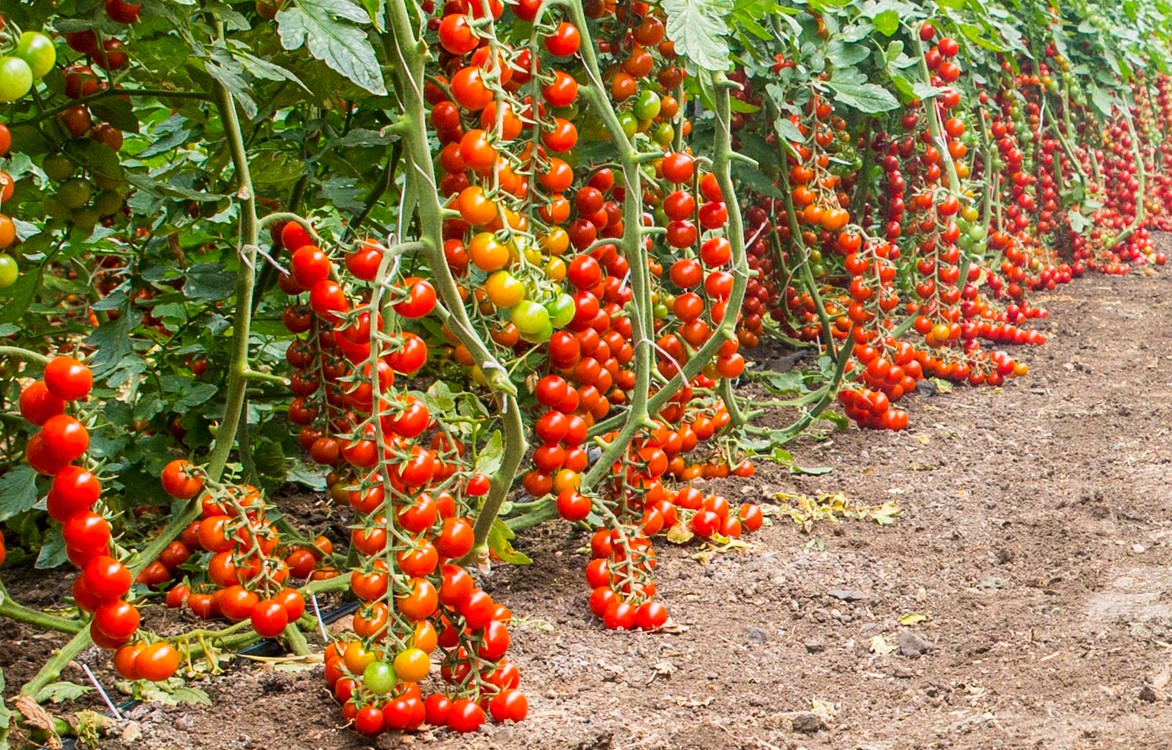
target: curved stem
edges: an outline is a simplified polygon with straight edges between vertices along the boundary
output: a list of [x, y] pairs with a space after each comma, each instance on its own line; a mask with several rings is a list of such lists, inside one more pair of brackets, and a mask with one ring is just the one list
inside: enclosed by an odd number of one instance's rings
[[34, 351], [15, 346], [0, 346], [0, 357], [7, 357], [36, 363], [42, 365], [47, 365], [50, 361], [49, 357]]
[[1142, 153], [1140, 149], [1138, 136], [1135, 130], [1131, 114], [1122, 106], [1121, 111], [1129, 132], [1132, 146], [1132, 152], [1136, 168], [1137, 187], [1135, 200], [1136, 212], [1132, 223], [1119, 234], [1104, 244], [1104, 250], [1110, 250], [1126, 240], [1144, 224], [1146, 216], [1145, 195], [1146, 170], [1144, 166]]
[[46, 629], [67, 633], [77, 633], [84, 627], [81, 622], [39, 611], [20, 604], [13, 600], [1, 581], [0, 584], [0, 617]]

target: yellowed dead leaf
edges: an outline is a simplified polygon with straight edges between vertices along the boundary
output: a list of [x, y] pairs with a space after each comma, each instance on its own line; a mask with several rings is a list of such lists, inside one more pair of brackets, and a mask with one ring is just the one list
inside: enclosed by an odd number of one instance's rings
[[56, 732], [52, 715], [35, 702], [31, 696], [21, 696], [15, 698], [14, 705], [24, 718], [26, 723], [32, 727], [44, 731], [49, 735], [45, 746], [52, 750], [61, 750], [63, 745], [60, 738]]
[[893, 523], [900, 510], [897, 500], [889, 500], [877, 506], [866, 505], [850, 499], [840, 493], [829, 494], [823, 493], [813, 496], [801, 494], [778, 493], [776, 497], [780, 502], [778, 515], [785, 515], [805, 531], [809, 532], [815, 523], [824, 521], [837, 522], [843, 519], [862, 520], [873, 520], [882, 525]]
[[869, 642], [869, 648], [871, 652], [877, 655], [882, 656], [888, 655], [892, 653], [896, 650], [895, 646], [888, 643], [882, 635], [876, 635], [871, 638]]
[[930, 615], [919, 613], [910, 613], [903, 616], [898, 620], [901, 625], [909, 626], [930, 620]]

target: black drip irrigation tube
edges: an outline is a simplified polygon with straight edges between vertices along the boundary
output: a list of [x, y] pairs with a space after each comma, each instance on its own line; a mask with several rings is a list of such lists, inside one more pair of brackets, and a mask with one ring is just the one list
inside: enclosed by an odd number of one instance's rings
[[[264, 639], [239, 650], [235, 653], [244, 656], [274, 656], [282, 651], [279, 641], [275, 639]], [[358, 601], [343, 602], [337, 607], [321, 614], [320, 620], [323, 625], [328, 625], [357, 610], [359, 606]], [[118, 713], [126, 713], [142, 703], [137, 699], [129, 699], [117, 706]], [[71, 736], [62, 738], [62, 748], [70, 750], [77, 750], [80, 746], [76, 737]], [[112, 720], [117, 720], [116, 716], [108, 710], [101, 714]], [[41, 750], [48, 750], [47, 746], [41, 746]], [[238, 668], [235, 663], [229, 669]]]

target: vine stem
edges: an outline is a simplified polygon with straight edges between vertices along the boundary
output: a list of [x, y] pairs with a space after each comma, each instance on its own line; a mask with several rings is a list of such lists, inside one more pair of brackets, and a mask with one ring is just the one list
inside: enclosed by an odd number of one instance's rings
[[1104, 244], [1104, 250], [1110, 250], [1126, 240], [1143, 225], [1146, 218], [1145, 193], [1146, 173], [1139, 145], [1138, 135], [1135, 129], [1131, 115], [1124, 105], [1120, 109], [1129, 132], [1133, 156], [1136, 164], [1137, 189], [1136, 194], [1136, 212], [1132, 223], [1124, 230], [1111, 240]]
[[420, 241], [439, 294], [445, 306], [452, 314], [448, 322], [449, 329], [468, 350], [482, 371], [490, 387], [495, 391], [516, 395], [516, 389], [503, 366], [498, 362], [475, 330], [443, 252], [443, 207], [441, 203], [431, 155], [423, 90], [425, 80], [424, 65], [427, 47], [412, 24], [410, 12], [404, 0], [392, 0], [387, 6], [391, 32], [387, 37], [387, 54], [394, 62], [395, 88], [403, 113], [394, 127], [403, 140], [408, 161], [408, 181], [418, 183], [416, 209], [420, 226]]
[[625, 191], [622, 207], [624, 234], [621, 241], [624, 255], [629, 261], [632, 298], [630, 305], [635, 363], [635, 385], [630, 404], [619, 432], [606, 446], [599, 458], [582, 479], [580, 491], [586, 495], [610, 474], [612, 465], [621, 457], [638, 431], [648, 421], [652, 363], [654, 344], [651, 338], [652, 305], [647, 252], [643, 239], [641, 210], [643, 193], [639, 154], [623, 130], [617, 114], [606, 96], [600, 69], [583, 7], [579, 0], [566, 3], [574, 24], [582, 36], [581, 53], [589, 82], [582, 91], [608, 132], [617, 151], [624, 178]]
[[395, 67], [396, 87], [403, 113], [398, 123], [407, 159], [407, 183], [414, 186], [415, 206], [420, 228], [420, 249], [426, 258], [443, 305], [451, 314], [446, 322], [448, 327], [474, 358], [490, 387], [498, 395], [503, 413], [503, 442], [505, 449], [501, 465], [493, 479], [488, 499], [479, 511], [474, 526], [475, 531], [474, 552], [483, 547], [501, 506], [510, 489], [527, 447], [517, 391], [506, 370], [492, 354], [473, 326], [458, 287], [443, 252], [443, 212], [431, 156], [423, 88], [425, 84], [424, 62], [426, 47], [411, 22], [411, 16], [404, 0], [392, 0], [388, 5], [388, 13], [394, 44], [388, 47], [388, 56], [400, 62]]
[[[231, 93], [217, 81], [215, 88], [217, 106], [228, 141], [228, 147], [236, 169], [237, 199], [241, 208], [239, 253], [241, 264], [237, 279], [233, 345], [228, 381], [224, 416], [216, 433], [213, 448], [206, 471], [209, 480], [218, 481], [222, 475], [234, 444], [244, 403], [251, 317], [251, 300], [255, 276], [254, 269], [257, 252], [258, 223], [252, 184], [242, 132]], [[174, 514], [166, 527], [128, 565], [133, 579], [155, 559], [202, 512], [199, 502], [188, 502], [182, 511]], [[51, 658], [31, 680], [22, 687], [21, 695], [33, 697], [46, 685], [57, 677], [68, 663], [83, 651], [92, 641], [89, 628], [81, 630]]]
[[54, 630], [65, 633], [78, 633], [82, 628], [83, 623], [36, 610], [20, 604], [13, 600], [2, 581], [0, 581], [0, 617], [46, 629]]
[[39, 353], [21, 347], [13, 346], [0, 346], [0, 356], [7, 357], [32, 362], [43, 365], [47, 365], [50, 361], [49, 357]]

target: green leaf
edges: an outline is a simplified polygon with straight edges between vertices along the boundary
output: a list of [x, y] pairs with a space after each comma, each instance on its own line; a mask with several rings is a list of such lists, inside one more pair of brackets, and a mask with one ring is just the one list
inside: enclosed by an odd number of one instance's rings
[[304, 160], [292, 153], [273, 149], [257, 151], [254, 156], [250, 157], [250, 171], [253, 182], [258, 185], [275, 185], [291, 182], [300, 177], [305, 168]]
[[192, 131], [187, 129], [188, 120], [181, 115], [175, 114], [155, 127], [151, 133], [151, 144], [135, 155], [136, 158], [143, 159], [162, 154], [170, 153], [179, 146], [185, 144], [192, 135]]
[[384, 27], [385, 4], [385, 0], [361, 0], [369, 15], [371, 22], [377, 30], [382, 31]]
[[209, 383], [196, 382], [191, 384], [185, 391], [180, 399], [174, 403], [175, 410], [181, 413], [190, 409], [201, 405], [205, 403], [215, 396], [219, 389], [215, 384]]
[[1111, 96], [1099, 86], [1092, 84], [1090, 88], [1092, 102], [1099, 111], [1105, 116], [1111, 116], [1113, 109], [1113, 104]]
[[870, 51], [866, 45], [858, 44], [845, 44], [841, 41], [835, 40], [828, 45], [827, 56], [834, 65], [841, 68], [852, 66], [864, 60], [870, 55]]
[[38, 499], [38, 493], [36, 485], [36, 473], [30, 466], [21, 465], [13, 468], [0, 477], [0, 521], [5, 521], [34, 507]]
[[324, 492], [327, 488], [326, 480], [322, 473], [314, 468], [307, 467], [301, 460], [294, 460], [289, 467], [287, 473], [287, 481], [303, 485], [317, 492]]
[[428, 406], [435, 413], [450, 413], [456, 408], [456, 402], [453, 396], [450, 388], [446, 382], [442, 380], [436, 380], [428, 389], [426, 393]]
[[884, 61], [887, 66], [891, 66], [902, 54], [905, 48], [904, 43], [900, 40], [893, 40], [884, 52]]
[[726, 37], [729, 30], [727, 20], [734, 7], [731, 0], [665, 0], [662, 5], [667, 17], [667, 36], [675, 42], [677, 51], [686, 56], [701, 68], [713, 71], [722, 71], [727, 69], [730, 63], [728, 43]]
[[121, 130], [132, 133], [137, 133], [140, 127], [139, 120], [135, 115], [130, 101], [117, 97], [112, 97], [96, 100], [89, 105], [92, 114], [97, 118], [107, 122]]
[[192, 301], [217, 301], [225, 299], [234, 293], [236, 275], [230, 272], [225, 271], [221, 265], [212, 263], [202, 263], [189, 266], [187, 273], [187, 279], [183, 287], [183, 292]]
[[67, 559], [65, 543], [59, 526], [55, 525], [47, 530], [42, 542], [42, 546], [34, 567], [39, 570], [43, 570], [55, 568], [65, 563]]
[[128, 355], [134, 354], [130, 337], [141, 319], [141, 313], [125, 311], [117, 319], [104, 322], [87, 337], [86, 343], [97, 348], [96, 352], [90, 363], [91, 368], [98, 374], [106, 375], [113, 369]]
[[500, 466], [503, 458], [504, 450], [503, 437], [501, 431], [497, 430], [492, 433], [484, 446], [478, 453], [475, 467], [477, 471], [489, 475], [495, 473]]
[[487, 542], [490, 550], [499, 558], [506, 563], [524, 565], [532, 562], [528, 556], [514, 549], [511, 542], [515, 537], [515, 533], [498, 517], [493, 523], [488, 535]]
[[888, 9], [881, 12], [874, 17], [873, 22], [876, 29], [884, 35], [889, 37], [893, 35], [898, 31], [900, 23], [900, 17], [897, 11]]
[[305, 84], [293, 73], [285, 68], [251, 54], [243, 50], [234, 50], [234, 55], [246, 71], [255, 78], [273, 81], [288, 81], [296, 84], [307, 92], [309, 91]]
[[295, 0], [277, 13], [276, 18], [282, 45], [289, 52], [306, 46], [311, 55], [358, 86], [376, 95], [385, 95], [387, 91], [376, 54], [365, 32], [347, 21], [362, 23], [369, 22], [369, 12], [348, 0]]
[[41, 276], [39, 268], [24, 269], [14, 285], [0, 291], [0, 323], [13, 323], [21, 319], [31, 304], [40, 286]]
[[38, 703], [50, 702], [57, 703], [75, 700], [93, 690], [93, 688], [69, 682], [62, 681], [50, 683], [37, 692], [35, 699]]
[[5, 693], [6, 683], [2, 669], [0, 669], [0, 750], [6, 750], [8, 744], [6, 739], [11, 725], [11, 712], [7, 707], [2, 696]]
[[865, 114], [875, 114], [894, 110], [900, 107], [898, 100], [888, 91], [879, 85], [871, 83], [861, 84], [843, 83], [832, 80], [826, 83], [836, 94], [835, 99], [838, 103], [851, 107]]
[[754, 169], [742, 163], [735, 163], [733, 168], [736, 181], [745, 185], [754, 191], [764, 196], [780, 199], [784, 198], [784, 193], [767, 177], [758, 169]]
[[221, 47], [217, 47], [212, 50], [209, 58], [205, 61], [204, 68], [209, 75], [225, 87], [248, 117], [255, 117], [258, 111], [256, 103], [252, 97], [248, 83], [244, 76], [244, 69], [242, 64], [233, 58], [227, 50]]

